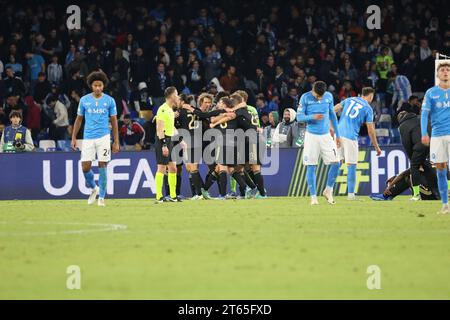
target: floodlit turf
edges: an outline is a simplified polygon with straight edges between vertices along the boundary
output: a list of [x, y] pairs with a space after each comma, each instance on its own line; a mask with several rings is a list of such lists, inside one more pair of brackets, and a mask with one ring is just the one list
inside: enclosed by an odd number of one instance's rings
[[[435, 215], [440, 206], [439, 202], [409, 202], [405, 196], [390, 202], [375, 202], [365, 197], [362, 202], [349, 202], [339, 197], [335, 206], [327, 205], [322, 197], [320, 206], [310, 207], [308, 198], [275, 198], [264, 200], [218, 201], [191, 201], [154, 205], [152, 200], [107, 200], [107, 208], [88, 207], [85, 201], [0, 201], [0, 299], [7, 299], [297, 299], [390, 299], [394, 298], [431, 299], [450, 299], [450, 216]], [[81, 290], [67, 290], [66, 284], [68, 265], [78, 265], [81, 269]], [[366, 285], [368, 265], [378, 265], [381, 270], [381, 290], [369, 290]]]

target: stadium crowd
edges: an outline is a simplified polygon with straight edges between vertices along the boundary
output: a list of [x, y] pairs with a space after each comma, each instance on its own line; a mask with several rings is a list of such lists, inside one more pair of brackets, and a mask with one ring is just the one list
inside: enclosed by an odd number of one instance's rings
[[1, 1], [0, 24], [0, 134], [9, 123], [10, 111], [19, 111], [37, 147], [39, 140], [65, 140], [70, 136], [80, 98], [89, 91], [84, 78], [93, 70], [103, 70], [111, 80], [106, 91], [115, 98], [120, 120], [120, 133], [124, 150], [138, 150], [151, 148], [155, 138], [155, 125], [152, 119], [163, 100], [164, 89], [173, 85], [181, 92], [197, 96], [203, 92], [216, 93], [244, 89], [249, 95], [248, 104], [256, 107], [267, 139], [272, 146], [287, 147], [301, 146], [304, 124], [295, 122], [295, 114], [300, 96], [311, 89], [311, 84], [318, 80], [325, 81], [336, 102], [359, 93], [363, 86], [375, 87], [377, 94], [373, 105], [377, 120], [388, 119], [388, 128], [397, 127], [396, 114], [403, 109], [420, 113], [420, 100], [425, 90], [434, 84], [434, 62], [436, 51], [450, 56], [450, 19], [447, 0], [417, 3], [412, 0], [384, 1], [378, 3], [381, 9], [381, 30], [369, 30], [366, 26], [366, 8], [375, 1], [352, 3], [342, 0], [338, 6], [330, 1], [237, 1], [211, 1], [201, 3], [175, 0], [171, 1], [135, 1], [133, 7], [122, 1], [82, 2], [81, 9], [81, 30], [68, 30], [66, 24], [68, 2], [20, 1], [5, 3]]

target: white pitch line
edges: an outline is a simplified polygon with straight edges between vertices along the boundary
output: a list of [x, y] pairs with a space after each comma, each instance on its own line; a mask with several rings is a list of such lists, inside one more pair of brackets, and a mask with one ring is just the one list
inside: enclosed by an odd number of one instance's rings
[[[57, 235], [76, 234], [80, 234], [100, 232], [115, 231], [128, 229], [126, 225], [116, 224], [92, 223], [68, 222], [47, 222], [29, 221], [25, 221], [21, 224], [34, 225], [80, 225], [98, 227], [102, 227], [98, 229], [90, 229], [68, 230], [57, 231], [37, 232], [0, 232], [0, 236], [40, 236]], [[0, 221], [0, 224], [8, 224], [4, 221]]]

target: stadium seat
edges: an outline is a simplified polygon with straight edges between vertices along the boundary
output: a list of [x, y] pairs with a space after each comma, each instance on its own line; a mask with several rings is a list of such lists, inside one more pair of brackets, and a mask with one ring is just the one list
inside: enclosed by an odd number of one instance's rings
[[390, 135], [389, 130], [384, 128], [379, 128], [381, 129], [376, 129], [376, 133], [377, 137], [389, 137]]
[[130, 110], [130, 117], [131, 119], [138, 118], [139, 116], [138, 112], [134, 110]]
[[382, 108], [381, 112], [383, 113], [381, 114], [388, 114], [389, 116], [390, 113], [388, 108]]
[[68, 140], [58, 140], [56, 146], [57, 144], [57, 148], [61, 149], [63, 151], [69, 151], [71, 150], [70, 141]]
[[141, 125], [142, 127], [145, 123], [147, 121], [143, 118], [134, 118], [136, 119], [132, 119]]
[[382, 136], [378, 136], [380, 137], [377, 137], [379, 145], [386, 146], [384, 145], [389, 145], [390, 143], [390, 137]]
[[359, 145], [362, 146], [369, 146], [370, 144], [370, 140], [368, 136], [360, 136], [358, 139]]
[[56, 147], [55, 141], [53, 140], [40, 140], [39, 143], [39, 148], [43, 149], [45, 151], [51, 151], [48, 149], [55, 149]]
[[399, 130], [397, 128], [395, 129], [391, 129], [390, 131], [391, 143], [400, 144], [401, 142]]
[[153, 111], [151, 110], [141, 110], [139, 113], [139, 118], [142, 118], [146, 120], [144, 121], [148, 121], [153, 118]]
[[387, 114], [381, 114], [379, 119], [377, 125], [378, 128], [391, 129], [392, 124], [392, 120], [391, 115]]
[[83, 142], [83, 139], [77, 139], [77, 149], [81, 151], [82, 146]]

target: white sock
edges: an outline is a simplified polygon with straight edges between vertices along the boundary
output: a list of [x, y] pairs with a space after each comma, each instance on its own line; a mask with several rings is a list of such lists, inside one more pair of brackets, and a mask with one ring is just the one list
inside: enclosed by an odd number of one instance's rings
[[311, 196], [311, 200], [316, 200], [317, 198], [317, 196]]
[[325, 192], [332, 193], [333, 192], [333, 188], [328, 186], [326, 186], [325, 191]]
[[348, 193], [348, 197], [353, 197], [356, 195], [353, 193]]

